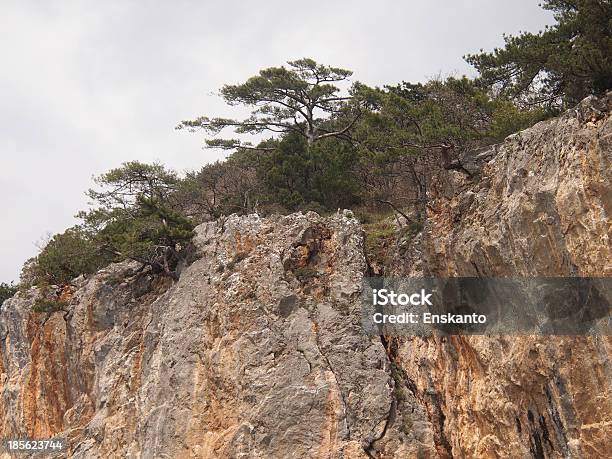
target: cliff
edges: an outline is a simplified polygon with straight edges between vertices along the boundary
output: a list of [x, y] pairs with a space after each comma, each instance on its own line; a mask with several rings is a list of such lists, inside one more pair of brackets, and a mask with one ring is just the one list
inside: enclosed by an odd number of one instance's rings
[[[612, 273], [611, 216], [612, 208], [612, 123], [609, 116], [612, 99], [610, 92], [607, 97], [586, 99], [574, 110], [509, 137], [503, 144], [464, 155], [460, 160], [470, 174], [455, 172], [439, 176], [434, 183], [425, 229], [415, 247], [405, 249], [408, 256], [419, 256], [426, 260], [418, 273], [411, 269], [414, 263], [398, 263], [391, 274], [449, 276], [580, 276], [609, 277]], [[522, 337], [453, 336], [427, 339], [398, 339], [391, 342], [392, 359], [404, 370], [403, 383], [413, 389], [429, 414], [438, 453], [445, 457], [608, 457], [612, 426], [610, 337]]]
[[[367, 336], [362, 332], [360, 290], [367, 271], [363, 227], [346, 211], [328, 218], [311, 213], [280, 217], [236, 216], [199, 226], [195, 240], [198, 256], [174, 284], [155, 278], [132, 262], [117, 263], [59, 293], [69, 303], [65, 311], [35, 314], [31, 308], [39, 293], [35, 288], [4, 302], [0, 314], [0, 429], [2, 438], [66, 437], [70, 457], [341, 458], [450, 457], [605, 457], [612, 432], [610, 337], [534, 337], [440, 336], [432, 338]], [[609, 116], [612, 96], [586, 99], [577, 109], [510, 137], [502, 144], [460, 157], [466, 172], [446, 171], [433, 178], [424, 230], [400, 247], [388, 274], [461, 276], [566, 275], [611, 276], [610, 234], [612, 123]]]

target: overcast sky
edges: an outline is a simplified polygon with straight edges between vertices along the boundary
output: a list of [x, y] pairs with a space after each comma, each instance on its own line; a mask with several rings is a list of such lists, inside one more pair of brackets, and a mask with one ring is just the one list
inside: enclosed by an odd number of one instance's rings
[[221, 153], [201, 149], [202, 135], [173, 130], [178, 121], [204, 114], [230, 114], [214, 93], [225, 83], [239, 83], [262, 68], [309, 56], [320, 62], [353, 70], [355, 79], [374, 86], [404, 80], [418, 82], [437, 74], [473, 74], [461, 58], [463, 54], [502, 45], [501, 32], [537, 31], [552, 18], [537, 6], [538, 0], [300, 1], [96, 1], [45, 1], [3, 0], [0, 15], [0, 193], [2, 217], [0, 231], [0, 281], [17, 280], [23, 261], [37, 253], [36, 242], [49, 233], [59, 232], [75, 223], [74, 214], [87, 205], [84, 191], [92, 185], [91, 177], [128, 160], [159, 161], [178, 171], [199, 168], [203, 163], [223, 157]]

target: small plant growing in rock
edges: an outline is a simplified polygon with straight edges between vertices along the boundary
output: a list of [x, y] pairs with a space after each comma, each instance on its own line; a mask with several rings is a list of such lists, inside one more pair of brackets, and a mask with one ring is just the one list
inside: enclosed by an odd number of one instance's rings
[[36, 313], [53, 313], [59, 311], [65, 311], [72, 297], [72, 291], [69, 285], [58, 289], [48, 285], [45, 285], [39, 290], [38, 297], [36, 298], [32, 307], [32, 311]]
[[396, 229], [393, 224], [387, 221], [381, 221], [373, 224], [364, 225], [366, 233], [366, 242], [365, 244], [368, 257], [371, 263], [376, 263], [384, 266], [396, 240]]
[[65, 311], [67, 304], [61, 300], [55, 299], [37, 299], [34, 304], [32, 311], [38, 313], [51, 313], [59, 311]]

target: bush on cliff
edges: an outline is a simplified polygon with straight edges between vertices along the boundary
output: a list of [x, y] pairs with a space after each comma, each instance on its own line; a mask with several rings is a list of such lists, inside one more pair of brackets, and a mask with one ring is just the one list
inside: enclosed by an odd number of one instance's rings
[[151, 267], [153, 272], [176, 278], [178, 266], [188, 253], [188, 246], [193, 234], [193, 223], [176, 209], [174, 197], [179, 185], [180, 181], [175, 173], [158, 164], [145, 164], [138, 162], [129, 162], [100, 176], [96, 180], [100, 190], [89, 190], [88, 195], [98, 206], [79, 214], [88, 229], [95, 235], [94, 242], [98, 251], [106, 257], [117, 259], [132, 259]]
[[[390, 210], [413, 226], [422, 219], [432, 178], [443, 169], [455, 170], [472, 177], [459, 160], [461, 152], [498, 141], [592, 94], [612, 89], [612, 3], [607, 0], [546, 0], [543, 7], [554, 12], [557, 24], [537, 34], [529, 33], [505, 37], [506, 47], [465, 57], [481, 73], [477, 79], [450, 78], [372, 88], [355, 81], [349, 88], [351, 71], [316, 63], [311, 58], [288, 62], [287, 67], [266, 68], [242, 84], [224, 86], [220, 94], [229, 105], [243, 105], [252, 111], [245, 120], [204, 117], [182, 122], [178, 128], [203, 131], [215, 136], [227, 128], [238, 134], [257, 134], [258, 145], [235, 139], [207, 138], [207, 146], [233, 150], [227, 161], [210, 164], [182, 179], [159, 164], [126, 163], [96, 179], [101, 189], [88, 191], [96, 207], [80, 214], [85, 223], [53, 237], [40, 253], [25, 265], [22, 284], [64, 284], [80, 274], [93, 272], [112, 261], [134, 258], [158, 273], [175, 278], [182, 262], [188, 255], [194, 223], [234, 213], [265, 213], [315, 209], [320, 212], [334, 211], [339, 207], [359, 207], [364, 214], [378, 215]], [[0, 291], [5, 296], [13, 290], [7, 287]], [[271, 136], [261, 141], [264, 132]]]
[[252, 166], [256, 173], [256, 178], [261, 185], [256, 196], [260, 211], [276, 204], [287, 211], [305, 210], [314, 208], [335, 210], [339, 207], [350, 207], [359, 201], [359, 184], [353, 172], [354, 165], [358, 159], [356, 149], [348, 143], [332, 138], [323, 139], [310, 146], [303, 137], [294, 133], [282, 135], [279, 139], [271, 139], [259, 145], [272, 149], [263, 154], [249, 150], [239, 150], [230, 157], [231, 161]]
[[59, 234], [55, 235], [46, 243], [37, 256], [29, 260], [24, 266], [21, 277], [23, 286], [40, 285], [62, 285], [66, 284], [79, 275], [93, 273], [113, 260], [113, 257], [103, 253], [96, 242], [96, 234], [80, 226], [74, 226]]
[[0, 305], [6, 300], [12, 297], [17, 292], [18, 288], [17, 286], [16, 286], [12, 283], [7, 283], [3, 282], [1, 283], [0, 284]]

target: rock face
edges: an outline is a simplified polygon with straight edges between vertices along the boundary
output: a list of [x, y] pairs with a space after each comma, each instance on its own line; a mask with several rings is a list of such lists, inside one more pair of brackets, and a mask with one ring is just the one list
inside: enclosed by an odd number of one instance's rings
[[[195, 243], [200, 258], [182, 272], [176, 283], [154, 278], [135, 263], [114, 264], [61, 293], [70, 304], [58, 313], [32, 313], [32, 306], [40, 293], [34, 288], [3, 303], [0, 314], [0, 429], [2, 438], [47, 438], [57, 435], [67, 439], [68, 451], [56, 455], [83, 458], [109, 457], [302, 458], [507, 457], [607, 457], [612, 430], [610, 338], [449, 336], [426, 338], [365, 336], [361, 328], [360, 290], [367, 268], [362, 228], [348, 211], [324, 218], [312, 213], [280, 217], [236, 216], [197, 227]], [[468, 174], [444, 171], [433, 184], [425, 227], [388, 272], [397, 275], [487, 276], [538, 275], [611, 276], [610, 228], [612, 127], [609, 97], [588, 99], [573, 111], [513, 136], [501, 145], [460, 158]]]
[[611, 214], [612, 210], [612, 122], [608, 114], [612, 108], [612, 92], [606, 98], [588, 98], [577, 107], [560, 118], [538, 123], [534, 127], [508, 137], [505, 142], [483, 151], [465, 154], [461, 161], [474, 176], [466, 178], [466, 174], [451, 172], [437, 182], [429, 205], [427, 243], [428, 272], [433, 275], [450, 276], [506, 276], [510, 275], [543, 276], [581, 275], [586, 276], [612, 276]]
[[[407, 263], [395, 268], [396, 274], [422, 274], [434, 276], [580, 276], [609, 277], [612, 273], [611, 215], [612, 211], [612, 121], [609, 115], [612, 105], [611, 92], [607, 97], [586, 99], [574, 110], [557, 119], [544, 122], [510, 137], [502, 144], [463, 156], [460, 161], [470, 173], [451, 172], [437, 178], [428, 207], [427, 221], [417, 253], [423, 252], [423, 272], [406, 272]], [[609, 457], [612, 434], [611, 370], [610, 365], [611, 340], [607, 337], [522, 337], [451, 336], [426, 339], [413, 338], [394, 341], [392, 361], [405, 370], [403, 383], [416, 389], [417, 397], [425, 404], [434, 428], [438, 453], [445, 457]]]
[[[111, 266], [92, 277], [74, 292], [68, 311], [48, 315], [30, 313], [36, 290], [5, 302], [2, 312], [2, 394], [0, 410], [3, 436], [12, 438], [66, 436], [72, 457], [288, 457], [369, 457], [372, 451], [384, 449], [395, 404], [394, 383], [389, 360], [379, 337], [369, 337], [361, 332], [359, 295], [366, 266], [363, 251], [363, 232], [357, 221], [343, 214], [325, 219], [313, 213], [264, 220], [254, 215], [198, 226], [196, 241], [201, 257], [183, 272], [178, 282], [162, 294], [145, 274], [135, 274], [137, 265], [126, 263]], [[430, 451], [426, 413], [422, 410], [414, 415], [425, 427], [415, 432], [395, 434], [412, 440], [398, 443], [396, 451]]]

